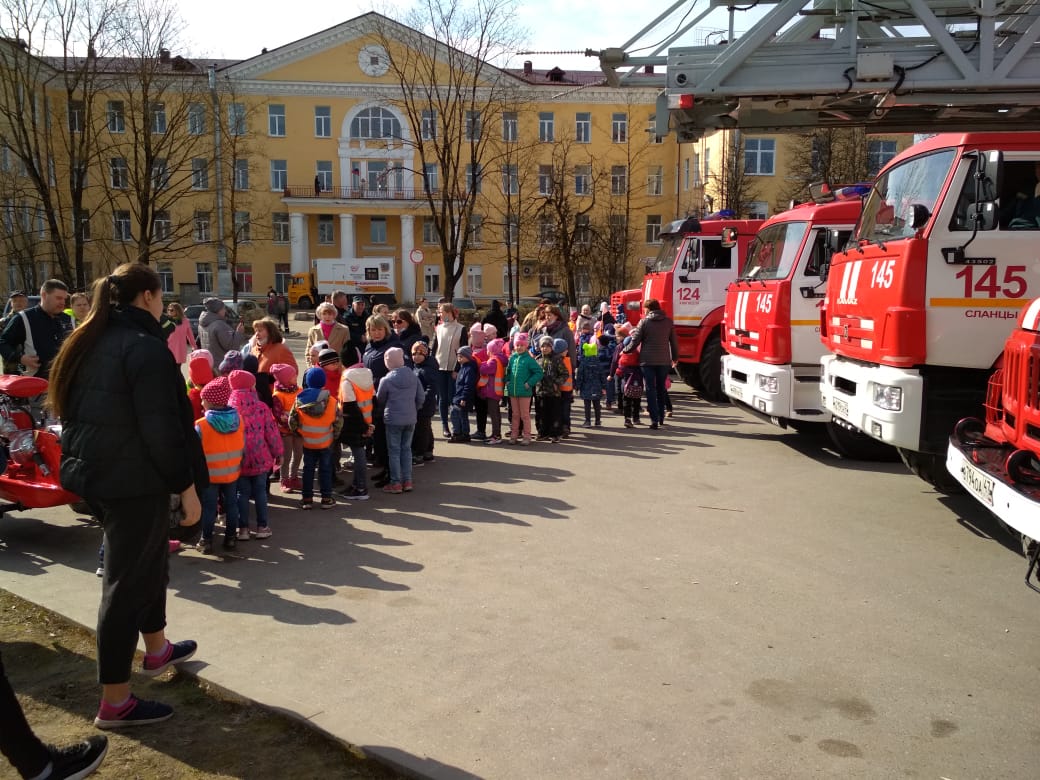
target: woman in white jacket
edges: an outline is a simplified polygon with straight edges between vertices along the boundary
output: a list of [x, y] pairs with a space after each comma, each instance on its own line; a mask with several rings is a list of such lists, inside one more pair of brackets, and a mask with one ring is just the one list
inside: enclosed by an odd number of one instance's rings
[[454, 394], [454, 387], [457, 365], [457, 350], [461, 346], [465, 328], [457, 321], [457, 312], [452, 303], [441, 303], [438, 307], [440, 322], [435, 329], [434, 339], [431, 348], [439, 366], [437, 387], [439, 403], [439, 409], [444, 437], [448, 438], [451, 434], [448, 423], [451, 401]]

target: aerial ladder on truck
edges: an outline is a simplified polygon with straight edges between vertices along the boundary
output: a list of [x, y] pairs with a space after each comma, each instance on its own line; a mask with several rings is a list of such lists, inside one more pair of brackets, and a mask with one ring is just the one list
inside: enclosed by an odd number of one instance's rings
[[[680, 142], [693, 141], [717, 129], [769, 132], [802, 132], [812, 128], [861, 126], [874, 133], [1035, 129], [1040, 121], [1040, 5], [1028, 0], [757, 0], [737, 9], [729, 2], [710, 0], [704, 4], [683, 0], [672, 5], [622, 46], [584, 52], [597, 58], [610, 85], [660, 86], [657, 133], [675, 132]], [[710, 45], [674, 47], [712, 12], [729, 9], [728, 40]], [[763, 14], [737, 37], [738, 21], [751, 18]], [[649, 53], [637, 54], [637, 46], [654, 36]], [[669, 123], [659, 120], [667, 111]]]

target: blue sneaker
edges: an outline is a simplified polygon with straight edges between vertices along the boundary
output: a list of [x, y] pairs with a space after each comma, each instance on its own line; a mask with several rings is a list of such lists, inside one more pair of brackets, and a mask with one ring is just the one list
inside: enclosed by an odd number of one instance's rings
[[168, 642], [165, 651], [159, 655], [145, 654], [141, 671], [144, 676], [152, 677], [159, 676], [171, 666], [190, 660], [197, 650], [197, 643], [191, 639], [175, 643]]
[[168, 705], [158, 702], [143, 700], [131, 695], [127, 702], [119, 708], [102, 701], [93, 725], [100, 729], [112, 729], [144, 725], [165, 721], [173, 716], [173, 708]]

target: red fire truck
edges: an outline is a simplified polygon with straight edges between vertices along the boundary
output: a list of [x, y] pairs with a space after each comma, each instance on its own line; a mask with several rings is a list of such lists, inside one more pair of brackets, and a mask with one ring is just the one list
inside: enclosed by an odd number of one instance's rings
[[[721, 383], [722, 326], [727, 286], [735, 279], [737, 269], [763, 220], [736, 220], [723, 211], [700, 219], [693, 217], [673, 222], [661, 233], [662, 246], [654, 266], [644, 277], [642, 300], [657, 299], [665, 312], [675, 323], [679, 346], [678, 371], [680, 376], [706, 400], [721, 402], [727, 400]], [[723, 231], [730, 238], [723, 244]]]
[[846, 457], [861, 459], [888, 459], [896, 456], [894, 449], [857, 431], [830, 423], [829, 414], [822, 408], [819, 389], [821, 358], [826, 351], [819, 340], [819, 310], [824, 298], [823, 271], [835, 246], [844, 246], [860, 214], [863, 196], [870, 190], [867, 184], [833, 189], [824, 183], [810, 187], [813, 199], [767, 220], [757, 233], [738, 279], [729, 286], [725, 311], [725, 347], [728, 353], [722, 359], [724, 390], [732, 402], [783, 428], [807, 429], [825, 424], [835, 448]]
[[[643, 290], [641, 287], [616, 292], [611, 295], [610, 304], [610, 311], [618, 324], [625, 321], [634, 326], [641, 319]], [[619, 305], [624, 313], [624, 320], [619, 317]]]
[[896, 447], [911, 470], [942, 491], [960, 490], [960, 483], [946, 468], [950, 432], [961, 417], [981, 417], [988, 382], [1019, 310], [1040, 290], [1040, 264], [1034, 262], [1040, 219], [1036, 195], [1040, 133], [940, 134], [910, 147], [885, 166], [875, 182], [848, 248], [832, 258], [821, 317], [821, 339], [831, 352], [822, 359], [823, 373], [820, 386], [824, 405], [835, 422]]

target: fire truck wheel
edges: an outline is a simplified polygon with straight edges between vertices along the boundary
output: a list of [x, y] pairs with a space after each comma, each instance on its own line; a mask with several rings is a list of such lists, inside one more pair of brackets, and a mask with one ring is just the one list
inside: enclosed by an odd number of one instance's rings
[[697, 366], [696, 364], [682, 363], [677, 364], [677, 370], [680, 376], [685, 383], [697, 392], [701, 392], [703, 388]]
[[1004, 468], [1009, 477], [1016, 482], [1033, 486], [1040, 485], [1040, 463], [1031, 451], [1019, 449], [1010, 453], [1005, 461]]
[[861, 432], [850, 430], [831, 421], [826, 426], [829, 437], [836, 450], [846, 459], [867, 461], [886, 462], [893, 462], [899, 459], [898, 453], [892, 446], [876, 440]]
[[723, 350], [719, 336], [715, 334], [710, 337], [705, 344], [701, 356], [701, 361], [696, 365], [702, 387], [698, 388], [698, 392], [703, 399], [714, 403], [728, 403], [728, 398], [723, 389], [721, 373], [721, 361]]
[[301, 297], [297, 303], [297, 308], [304, 311], [309, 310], [313, 307], [311, 300], [308, 296]]
[[93, 513], [86, 501], [80, 501], [74, 502], [69, 505], [74, 512], [80, 515], [93, 516]]
[[947, 495], [956, 495], [964, 492], [964, 488], [960, 484], [946, 469], [944, 455], [918, 452], [899, 448], [899, 453], [904, 463], [910, 471], [929, 484], [938, 491]]

